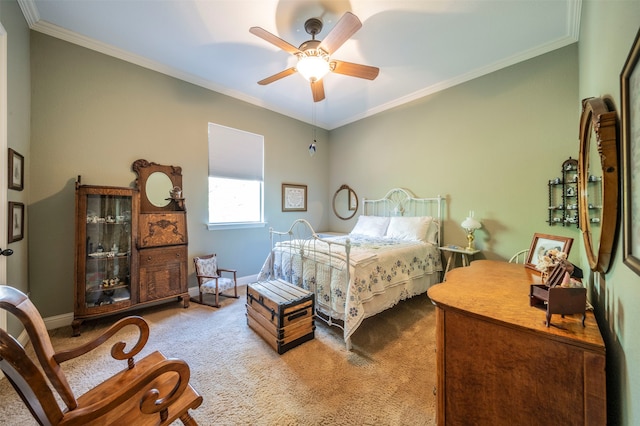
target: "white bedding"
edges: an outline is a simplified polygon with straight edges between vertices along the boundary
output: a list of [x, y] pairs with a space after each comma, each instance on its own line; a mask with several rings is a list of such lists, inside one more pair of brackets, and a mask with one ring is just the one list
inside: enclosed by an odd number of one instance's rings
[[[260, 274], [259, 279], [280, 278], [316, 293], [317, 310], [329, 317], [343, 321], [344, 337], [346, 342], [364, 319], [396, 304], [400, 301], [425, 292], [429, 285], [438, 282], [442, 265], [437, 245], [422, 241], [353, 235], [323, 239], [294, 239], [276, 243]], [[349, 267], [347, 275], [345, 246], [347, 237], [350, 244]]]

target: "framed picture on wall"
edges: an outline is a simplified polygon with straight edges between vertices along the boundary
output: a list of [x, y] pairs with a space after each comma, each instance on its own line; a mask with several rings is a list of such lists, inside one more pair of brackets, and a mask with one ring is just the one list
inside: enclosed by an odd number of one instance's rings
[[535, 270], [541, 256], [544, 256], [549, 250], [554, 249], [564, 252], [568, 255], [570, 251], [573, 240], [573, 238], [567, 237], [557, 236], [546, 234], [535, 233], [524, 265], [528, 268]]
[[640, 275], [640, 210], [640, 185], [637, 179], [640, 174], [640, 113], [640, 70], [637, 65], [640, 59], [640, 30], [634, 42], [626, 62], [621, 73], [621, 107], [622, 152], [623, 182], [622, 194], [623, 208], [624, 263], [636, 273]]
[[298, 184], [290, 184], [282, 183], [282, 212], [295, 211], [307, 211], [307, 186]]
[[8, 243], [15, 242], [23, 239], [24, 235], [24, 204], [17, 202], [9, 202], [8, 207]]
[[8, 147], [8, 188], [20, 191], [24, 190], [24, 157], [12, 149]]

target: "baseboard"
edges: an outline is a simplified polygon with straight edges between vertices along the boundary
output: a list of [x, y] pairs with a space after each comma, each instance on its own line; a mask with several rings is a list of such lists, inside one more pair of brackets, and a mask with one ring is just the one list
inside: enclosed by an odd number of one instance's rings
[[[50, 317], [44, 318], [44, 322], [47, 330], [51, 330], [67, 326], [70, 326], [73, 320], [73, 313], [67, 313]], [[257, 281], [258, 274], [253, 274], [255, 275], [246, 276], [238, 278], [238, 285], [246, 285]], [[198, 297], [198, 291], [197, 287], [189, 287], [189, 295], [193, 297]], [[26, 332], [22, 332], [19, 339], [22, 344], [23, 340], [21, 340], [24, 335], [25, 343], [28, 339], [27, 335], [26, 337]]]
[[246, 285], [251, 283], [255, 283], [258, 279], [258, 274], [254, 274], [256, 275], [253, 275], [242, 277], [238, 279], [238, 284], [241, 285]]
[[68, 313], [49, 317], [43, 319], [47, 330], [51, 330], [71, 325], [74, 316], [72, 312]]

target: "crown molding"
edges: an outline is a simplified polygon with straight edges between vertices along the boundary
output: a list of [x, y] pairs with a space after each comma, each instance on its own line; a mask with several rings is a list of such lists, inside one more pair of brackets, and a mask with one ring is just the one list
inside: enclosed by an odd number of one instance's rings
[[296, 113], [268, 105], [261, 99], [210, 82], [205, 79], [165, 65], [65, 29], [40, 19], [35, 0], [17, 0], [29, 27], [33, 30], [125, 61], [216, 92], [327, 130], [332, 130], [444, 90], [504, 68], [579, 41], [581, 9], [582, 0], [568, 0], [566, 4], [567, 10], [567, 31], [564, 36], [552, 42], [529, 50], [497, 62], [414, 92], [349, 117], [330, 125], [325, 122], [313, 122], [302, 113]]
[[40, 19], [39, 13], [34, 0], [17, 0], [18, 3], [21, 9], [27, 23], [31, 29]]

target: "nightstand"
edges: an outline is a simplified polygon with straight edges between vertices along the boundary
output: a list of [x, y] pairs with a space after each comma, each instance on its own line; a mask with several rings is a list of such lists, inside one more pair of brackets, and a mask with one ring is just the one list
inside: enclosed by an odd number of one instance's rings
[[468, 249], [463, 247], [452, 245], [440, 247], [440, 251], [448, 254], [446, 255], [447, 259], [446, 266], [443, 277], [443, 282], [446, 281], [446, 274], [456, 262], [456, 259], [459, 255], [461, 258], [461, 262], [463, 267], [469, 266], [471, 257], [471, 261], [474, 255], [481, 251], [477, 249]]

